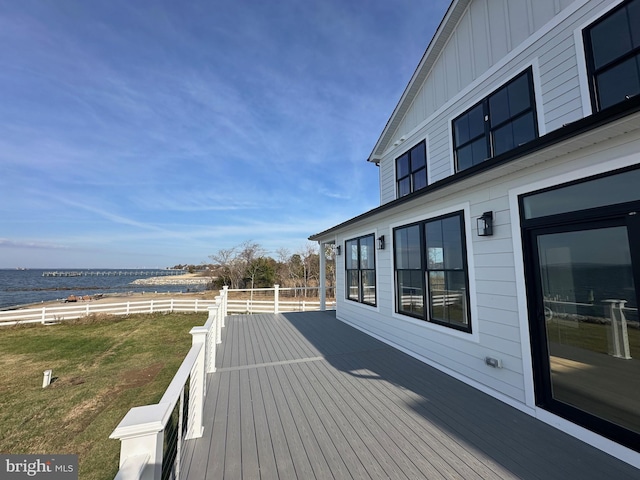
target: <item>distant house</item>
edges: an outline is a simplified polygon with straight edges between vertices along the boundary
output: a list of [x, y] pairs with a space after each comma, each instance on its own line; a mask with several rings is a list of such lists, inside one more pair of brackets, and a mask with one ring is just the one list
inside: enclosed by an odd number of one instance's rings
[[454, 0], [367, 160], [379, 168], [380, 206], [310, 237], [322, 245], [334, 244], [339, 251], [337, 258], [337, 317], [344, 321], [533, 416], [633, 464], [640, 466], [640, 329], [638, 313], [640, 283], [640, 0]]

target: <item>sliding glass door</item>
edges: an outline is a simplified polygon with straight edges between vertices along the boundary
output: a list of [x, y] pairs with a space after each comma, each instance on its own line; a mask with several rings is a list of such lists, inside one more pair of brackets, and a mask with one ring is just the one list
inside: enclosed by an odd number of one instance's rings
[[536, 401], [539, 406], [637, 450], [640, 450], [640, 327], [638, 315], [637, 291], [640, 272], [640, 216], [631, 208], [638, 205], [629, 204], [586, 209], [582, 212], [566, 212], [527, 219], [523, 222], [531, 339], [533, 356]]

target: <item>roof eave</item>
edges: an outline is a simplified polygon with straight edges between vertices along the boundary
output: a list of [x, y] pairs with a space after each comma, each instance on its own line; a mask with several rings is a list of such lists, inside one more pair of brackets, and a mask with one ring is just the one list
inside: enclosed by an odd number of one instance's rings
[[624, 102], [566, 125], [511, 151], [463, 171], [449, 176], [413, 193], [381, 205], [326, 230], [308, 237], [312, 241], [319, 241], [333, 234], [346, 227], [419, 198], [426, 197], [438, 191], [447, 191], [457, 184], [471, 178], [489, 174], [497, 169], [523, 158], [539, 153], [581, 136], [588, 135], [600, 128], [620, 122], [627, 122], [630, 126], [629, 130], [640, 130], [640, 96], [636, 96]]

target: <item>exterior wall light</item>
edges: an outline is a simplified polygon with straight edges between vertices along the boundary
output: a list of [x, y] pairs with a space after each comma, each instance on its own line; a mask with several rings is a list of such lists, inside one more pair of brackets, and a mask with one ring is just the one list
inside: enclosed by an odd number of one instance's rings
[[479, 236], [489, 236], [493, 235], [493, 212], [489, 211], [490, 212], [484, 212], [477, 220], [477, 230]]
[[385, 237], [386, 236], [382, 235], [377, 239], [378, 241], [378, 249], [380, 250], [384, 250], [385, 248]]
[[340, 256], [341, 254], [341, 247], [342, 246], [338, 245], [335, 247], [336, 255]]

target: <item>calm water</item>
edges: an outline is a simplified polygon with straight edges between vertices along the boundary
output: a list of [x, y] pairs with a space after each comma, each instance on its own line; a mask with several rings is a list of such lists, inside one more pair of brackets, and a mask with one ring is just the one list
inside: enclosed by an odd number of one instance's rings
[[[137, 293], [154, 291], [163, 292], [176, 292], [200, 290], [204, 287], [200, 285], [160, 285], [156, 286], [142, 285], [130, 285], [135, 280], [141, 278], [149, 278], [154, 275], [90, 276], [64, 277], [43, 277], [43, 272], [52, 270], [35, 269], [21, 270], [0, 269], [0, 309], [20, 305], [65, 299], [70, 295], [86, 295], [109, 294], [133, 292]], [[140, 270], [111, 270], [111, 272], [140, 272]], [[76, 271], [91, 272], [92, 270], [72, 270], [65, 271]], [[94, 271], [104, 272], [109, 270], [99, 269]]]

